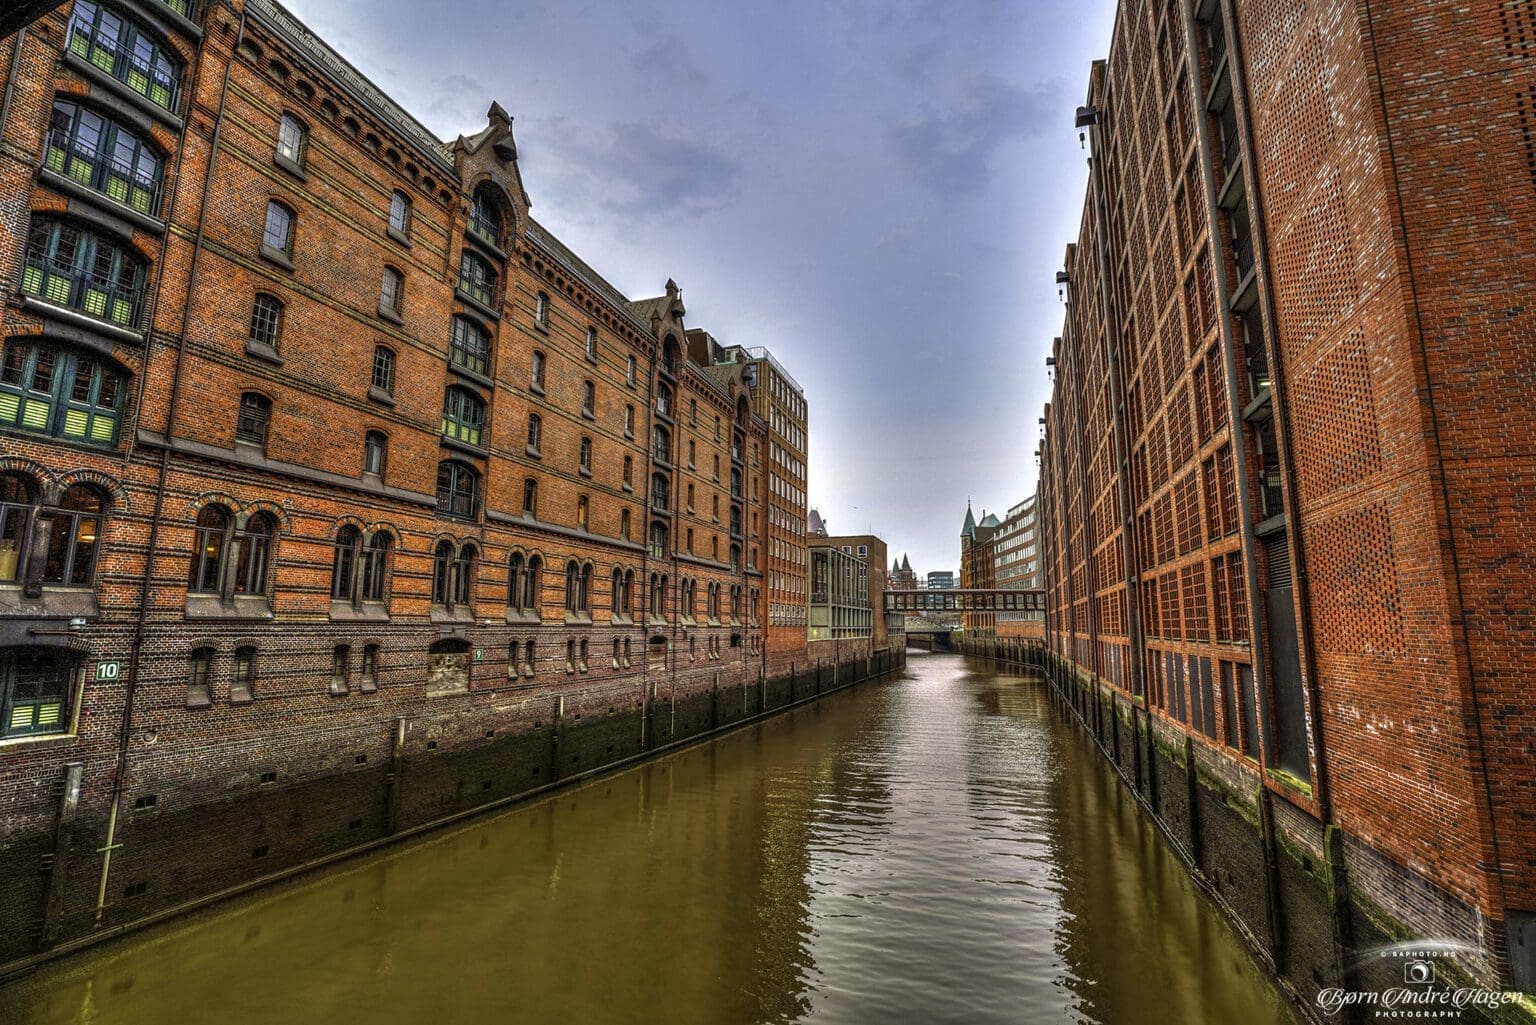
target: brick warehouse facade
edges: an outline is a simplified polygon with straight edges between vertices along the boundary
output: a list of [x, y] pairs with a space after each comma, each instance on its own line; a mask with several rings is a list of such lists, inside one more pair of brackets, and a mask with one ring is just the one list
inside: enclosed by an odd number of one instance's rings
[[680, 289], [631, 302], [529, 216], [508, 114], [493, 104], [483, 131], [443, 144], [273, 0], [208, 4], [161, 0], [74, 0], [2, 43], [11, 70], [0, 119], [3, 357], [0, 369], [0, 917], [0, 966], [779, 707], [900, 664], [901, 652], [795, 643], [783, 659], [764, 633], [769, 430], [752, 367], [685, 323]]
[[1489, 985], [1536, 992], [1536, 526], [1536, 423], [1532, 369], [1536, 362], [1536, 160], [1531, 139], [1536, 4], [1515, 0], [1454, 5], [1425, 0], [1123, 0], [1108, 61], [1096, 64], [1078, 121], [1092, 158], [1080, 233], [1059, 275], [1068, 306], [1041, 452], [1041, 515], [1052, 673], [1235, 919], [1307, 1002], [1322, 985], [1396, 985], [1378, 964], [1353, 960], [1352, 952], [1408, 936], [1448, 939], [1447, 967]]

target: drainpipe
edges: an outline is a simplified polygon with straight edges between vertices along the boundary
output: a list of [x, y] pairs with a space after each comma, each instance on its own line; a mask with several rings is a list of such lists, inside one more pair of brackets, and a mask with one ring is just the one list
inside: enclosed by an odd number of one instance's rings
[[[163, 514], [175, 419], [179, 402], [192, 296], [195, 290], [203, 245], [214, 163], [220, 142], [230, 77], [244, 33], [247, 15], [242, 7], [238, 29], [224, 70], [217, 115], [209, 148], [208, 167], [204, 182], [178, 342], [176, 362], [166, 420], [166, 446], [161, 452], [155, 501], [151, 516], [145, 568], [140, 587], [138, 616], [131, 646], [120, 731], [113, 775], [113, 793], [98, 890], [94, 921], [99, 926], [104, 916], [112, 853], [117, 846], [116, 829], [125, 788], [126, 767], [134, 704], [139, 681], [139, 669], [147, 622], [147, 615], [153, 566]], [[178, 188], [183, 167], [178, 166]]]
[[27, 34], [27, 29], [24, 25], [16, 34], [3, 100], [0, 100], [0, 132], [7, 124], [12, 101], [15, 83], [18, 75], [22, 50]]

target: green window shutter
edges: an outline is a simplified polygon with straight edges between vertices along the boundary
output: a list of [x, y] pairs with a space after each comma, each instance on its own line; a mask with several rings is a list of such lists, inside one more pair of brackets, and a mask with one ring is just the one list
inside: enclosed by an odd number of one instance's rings
[[151, 99], [159, 105], [168, 109], [170, 106], [170, 92], [167, 86], [157, 82], [152, 87], [149, 94]]
[[116, 175], [112, 175], [108, 177], [106, 191], [109, 196], [115, 200], [126, 203], [129, 195], [129, 187], [127, 179]]
[[0, 422], [15, 424], [17, 420], [20, 407], [20, 398], [14, 394], [0, 393]]
[[48, 403], [34, 399], [29, 399], [24, 403], [20, 424], [29, 429], [40, 431], [46, 430], [49, 418], [50, 408]]
[[32, 705], [20, 704], [13, 706], [8, 729], [12, 732], [28, 731], [33, 728], [35, 721], [35, 711]]
[[116, 430], [116, 420], [114, 416], [108, 414], [98, 413], [91, 418], [90, 435], [91, 440], [104, 443], [114, 442]]
[[62, 715], [62, 704], [58, 702], [50, 702], [36, 706], [36, 726], [41, 727], [54, 726], [60, 724]]
[[41, 294], [43, 298], [60, 305], [69, 305], [71, 287], [69, 278], [61, 275], [51, 273], [46, 275], [44, 286]]
[[151, 207], [152, 194], [150, 190], [142, 187], [136, 187], [131, 191], [130, 205], [141, 212], [146, 214], [150, 213]]
[[463, 436], [462, 440], [470, 444], [478, 445], [480, 438], [480, 430], [466, 427], [463, 431]]
[[69, 41], [69, 49], [73, 51], [78, 55], [82, 57], [90, 57], [90, 42], [86, 34], [82, 32], [76, 31], [71, 34]]
[[440, 433], [445, 436], [451, 437], [455, 436], [453, 432], [453, 425], [446, 415], [442, 418], [442, 424]]
[[134, 90], [144, 95], [149, 95], [150, 89], [150, 82], [145, 72], [139, 69], [130, 67], [127, 76], [126, 83]]
[[127, 300], [119, 298], [114, 298], [112, 305], [111, 319], [120, 325], [129, 326], [132, 320], [132, 304]]
[[83, 298], [82, 309], [86, 312], [96, 316], [104, 316], [107, 308], [107, 294], [99, 289], [87, 288]]
[[27, 294], [36, 295], [42, 294], [43, 272], [41, 268], [29, 265], [25, 269], [22, 284], [22, 291]]
[[109, 73], [113, 72], [114, 57], [113, 53], [105, 49], [98, 48], [90, 56], [91, 61], [98, 67]]
[[66, 154], [62, 148], [50, 144], [45, 155], [45, 165], [50, 169], [56, 172], [62, 172], [64, 168]]
[[69, 177], [82, 184], [89, 185], [94, 171], [93, 163], [75, 153], [69, 167]]
[[89, 417], [87, 411], [71, 408], [66, 410], [64, 418], [63, 434], [67, 437], [83, 438], [87, 436]]

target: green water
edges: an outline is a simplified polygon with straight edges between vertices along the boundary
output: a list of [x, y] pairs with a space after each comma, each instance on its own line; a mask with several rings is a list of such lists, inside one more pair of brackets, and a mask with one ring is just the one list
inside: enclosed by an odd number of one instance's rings
[[861, 688], [625, 772], [59, 962], [0, 990], [0, 1023], [7, 1025], [366, 1025], [488, 1023], [1026, 1022], [1295, 1024], [1298, 1020], [1087, 743], [1053, 711], [1041, 681], [981, 671], [956, 656], [914, 654], [905, 678]]

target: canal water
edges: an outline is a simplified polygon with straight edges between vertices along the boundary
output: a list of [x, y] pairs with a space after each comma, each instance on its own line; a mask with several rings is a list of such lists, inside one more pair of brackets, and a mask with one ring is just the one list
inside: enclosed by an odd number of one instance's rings
[[676, 754], [61, 961], [0, 989], [0, 1021], [9, 1025], [441, 1025], [508, 1023], [979, 1023], [1294, 1024], [1299, 1021], [1082, 736], [1056, 713], [1039, 678], [994, 674], [956, 656], [913, 654], [904, 678], [863, 686]]

